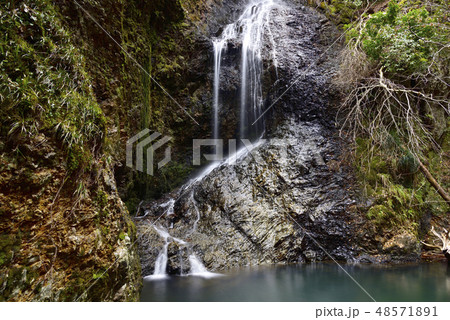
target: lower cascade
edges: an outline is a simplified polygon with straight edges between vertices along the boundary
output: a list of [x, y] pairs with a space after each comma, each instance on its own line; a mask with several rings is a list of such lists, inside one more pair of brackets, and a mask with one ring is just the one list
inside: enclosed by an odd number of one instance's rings
[[155, 270], [152, 276], [148, 276], [155, 279], [160, 278], [165, 278], [166, 274], [167, 262], [168, 258], [167, 255], [167, 251], [169, 243], [168, 238], [169, 240], [169, 237], [167, 233], [163, 230], [161, 230], [155, 227], [155, 229], [158, 233], [164, 237], [165, 243], [155, 262]]
[[221, 274], [209, 272], [203, 264], [195, 255], [196, 254], [192, 254], [189, 256], [189, 260], [191, 268], [189, 275], [195, 276], [199, 276], [205, 278], [211, 278], [219, 276]]
[[[167, 271], [168, 259], [168, 247], [172, 243], [180, 248], [178, 253], [179, 257], [179, 266], [180, 268], [179, 275], [197, 276], [199, 277], [210, 278], [220, 276], [220, 274], [209, 272], [203, 264], [192, 251], [189, 243], [178, 238], [171, 236], [165, 227], [152, 225], [153, 228], [164, 241], [164, 244], [156, 259], [153, 274], [145, 276], [144, 279], [149, 280], [157, 280], [166, 279], [168, 275]], [[158, 206], [165, 209], [164, 214], [166, 216], [173, 215], [173, 207], [175, 202], [174, 198]], [[191, 200], [197, 215], [197, 217], [193, 224], [192, 230], [187, 234], [189, 235], [196, 231], [197, 222], [201, 218], [192, 194], [191, 195]], [[183, 250], [190, 252], [188, 258], [189, 266], [185, 266], [183, 260]], [[189, 267], [189, 272], [185, 273], [187, 267]]]

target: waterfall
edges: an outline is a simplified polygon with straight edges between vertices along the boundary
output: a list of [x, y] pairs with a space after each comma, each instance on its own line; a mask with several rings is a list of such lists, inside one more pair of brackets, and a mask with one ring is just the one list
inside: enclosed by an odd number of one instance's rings
[[[153, 226], [154, 230], [158, 233], [158, 235], [164, 239], [164, 244], [158, 255], [156, 260], [153, 274], [145, 277], [146, 280], [159, 280], [167, 278], [168, 248], [169, 244], [172, 242], [176, 242], [181, 245], [187, 247], [189, 243], [178, 238], [171, 236], [167, 230], [160, 226]], [[191, 254], [189, 255], [190, 271], [188, 275], [197, 276], [207, 278], [215, 277], [221, 275], [215, 273], [209, 272], [200, 260], [195, 255], [190, 247]], [[185, 235], [188, 237], [192, 235], [196, 230], [198, 222], [200, 219], [200, 213], [197, 207], [194, 197], [193, 191], [191, 194], [191, 201], [195, 210], [196, 216], [193, 226], [189, 234]], [[164, 215], [169, 215], [174, 214], [173, 208], [174, 210], [175, 199], [171, 199], [159, 206], [166, 209]], [[183, 275], [183, 269], [184, 269], [182, 256], [180, 249], [179, 255], [181, 271], [181, 275]]]
[[172, 215], [174, 214], [174, 210], [175, 200], [172, 198], [166, 202], [160, 205], [160, 207], [164, 208], [168, 208], [165, 211], [165, 215], [168, 216]]
[[272, 49], [272, 57], [276, 68], [276, 51], [272, 33], [269, 26], [270, 19], [270, 12], [274, 8], [275, 4], [274, 0], [254, 0], [247, 5], [242, 15], [233, 23], [226, 26], [222, 34], [219, 38], [213, 40], [214, 53], [214, 81], [213, 104], [213, 138], [219, 138], [219, 132], [220, 122], [219, 115], [220, 74], [222, 53], [228, 41], [233, 40], [240, 41], [242, 45], [241, 50], [241, 75], [240, 104], [239, 137], [242, 139], [253, 138], [260, 135], [264, 126], [259, 121], [254, 125], [251, 124], [262, 114], [263, 98], [261, 78], [263, 69], [262, 64], [262, 50], [264, 42], [264, 36], [266, 31], [269, 38]]
[[220, 76], [221, 54], [223, 49], [224, 41], [219, 41], [214, 43], [214, 81], [213, 104], [213, 139], [219, 139], [219, 94]]
[[164, 244], [162, 250], [160, 251], [156, 260], [153, 274], [145, 277], [143, 278], [149, 280], [153, 280], [166, 279], [167, 275], [168, 249], [169, 244], [173, 241], [178, 243], [181, 245], [188, 245], [185, 241], [171, 236], [163, 227], [157, 226], [152, 226], [158, 234], [160, 236], [164, 239]]
[[189, 261], [191, 268], [189, 275], [194, 276], [196, 276], [206, 278], [210, 278], [222, 276], [222, 275], [217, 273], [209, 272], [203, 264], [195, 255], [196, 254], [191, 254], [189, 257]]
[[219, 128], [220, 124], [219, 119], [219, 102], [220, 80], [220, 74], [222, 53], [228, 40], [235, 38], [236, 36], [235, 26], [232, 24], [226, 26], [223, 32], [221, 37], [213, 40], [214, 56], [214, 81], [213, 104], [213, 139], [219, 139]]
[[[169, 244], [173, 241], [185, 246], [189, 245], [188, 243], [180, 239], [171, 236], [164, 228], [157, 226], [152, 226], [158, 234], [160, 236], [164, 239], [164, 243], [163, 247], [159, 253], [156, 260], [153, 274], [148, 276], [144, 277], [144, 279], [149, 280], [161, 280], [167, 278], [168, 248]], [[206, 278], [210, 278], [220, 276], [222, 275], [220, 274], [209, 272], [202, 262], [198, 259], [194, 253], [192, 253], [192, 249], [190, 249], [191, 252], [188, 259], [190, 266], [190, 271], [188, 275], [192, 276], [196, 276]], [[195, 231], [196, 225], [200, 218], [200, 214], [194, 203], [197, 215], [197, 219], [194, 223], [194, 226], [191, 232], [191, 234]], [[180, 257], [181, 275], [183, 275], [183, 261], [180, 250]]]
[[168, 246], [170, 242], [169, 240], [170, 236], [167, 231], [162, 228], [155, 226], [153, 226], [157, 233], [163, 238], [165, 242], [163, 247], [161, 251], [160, 251], [156, 260], [155, 263], [154, 273], [150, 276], [146, 276], [145, 279], [152, 280], [163, 279], [167, 277], [166, 268], [167, 268], [168, 254]]
[[163, 249], [159, 254], [155, 263], [155, 268], [152, 279], [153, 278], [165, 278], [166, 276], [166, 272], [168, 257], [168, 248], [169, 242], [166, 242], [163, 247]]

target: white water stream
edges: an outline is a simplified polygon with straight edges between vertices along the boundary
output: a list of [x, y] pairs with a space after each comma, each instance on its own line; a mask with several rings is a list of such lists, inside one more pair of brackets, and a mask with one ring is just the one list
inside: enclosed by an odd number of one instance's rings
[[226, 51], [227, 43], [231, 41], [241, 42], [241, 72], [240, 105], [239, 136], [242, 139], [250, 138], [253, 135], [259, 135], [263, 127], [262, 123], [251, 124], [262, 114], [263, 99], [261, 77], [263, 69], [262, 64], [262, 52], [265, 34], [269, 38], [271, 46], [273, 62], [276, 68], [276, 52], [275, 45], [272, 33], [270, 29], [270, 14], [273, 8], [277, 5], [275, 0], [253, 0], [246, 7], [242, 15], [233, 23], [226, 26], [221, 36], [213, 40], [214, 54], [214, 81], [213, 104], [213, 138], [218, 140], [220, 123], [219, 115], [220, 107], [220, 79], [222, 54]]

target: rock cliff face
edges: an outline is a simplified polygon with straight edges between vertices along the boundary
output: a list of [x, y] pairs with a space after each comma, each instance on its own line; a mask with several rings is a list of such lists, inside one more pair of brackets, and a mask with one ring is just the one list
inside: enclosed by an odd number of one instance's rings
[[[141, 282], [139, 260], [135, 244], [136, 230], [118, 193], [111, 163], [104, 149], [107, 126], [102, 110], [97, 106], [101, 99], [93, 94], [91, 78], [95, 72], [88, 73], [85, 61], [86, 48], [79, 48], [71, 29], [62, 16], [62, 11], [74, 3], [65, 2], [58, 8], [49, 0], [2, 2], [1, 16], [3, 32], [0, 75], [1, 79], [0, 138], [0, 301], [138, 300]], [[72, 15], [72, 21], [76, 21], [78, 16]]]
[[[350, 167], [344, 156], [346, 144], [337, 137], [332, 106], [337, 98], [330, 85], [331, 80], [338, 67], [339, 44], [328, 47], [337, 37], [337, 32], [325, 18], [312, 9], [293, 1], [272, 10], [270, 24], [276, 51], [276, 60], [269, 45], [263, 51], [264, 74], [262, 79], [266, 108], [282, 96], [266, 116], [265, 142], [261, 142], [249, 153], [243, 152], [236, 163], [223, 163], [207, 174], [190, 182], [157, 201], [144, 206], [145, 217], [138, 219], [138, 232], [141, 236], [140, 249], [144, 276], [154, 273], [154, 264], [165, 242], [154, 229], [153, 224], [167, 230], [171, 236], [185, 240], [184, 244], [169, 239], [167, 272], [176, 274], [189, 272], [189, 253], [199, 257], [210, 271], [223, 270], [240, 266], [270, 263], [292, 263], [335, 259], [346, 261], [389, 261], [407, 256], [417, 260], [419, 250], [415, 236], [406, 234], [400, 239], [387, 235], [383, 238], [376, 237], [376, 231], [356, 209], [361, 204]], [[222, 121], [222, 138], [235, 138], [239, 106], [241, 42], [237, 41], [228, 44], [221, 71]], [[173, 200], [173, 209], [167, 210], [168, 204]]]
[[138, 299], [140, 284], [140, 266], [135, 243], [136, 230], [126, 208], [118, 195], [114, 178], [110, 167], [106, 164], [95, 163], [96, 176], [83, 177], [83, 183], [89, 184], [91, 189], [80, 196], [73, 196], [73, 182], [67, 179], [64, 157], [62, 151], [44, 135], [39, 135], [20, 146], [25, 159], [17, 159], [4, 152], [0, 158], [2, 169], [0, 185], [1, 223], [1, 249], [0, 299], [11, 301], [51, 301], [96, 300], [134, 301]]

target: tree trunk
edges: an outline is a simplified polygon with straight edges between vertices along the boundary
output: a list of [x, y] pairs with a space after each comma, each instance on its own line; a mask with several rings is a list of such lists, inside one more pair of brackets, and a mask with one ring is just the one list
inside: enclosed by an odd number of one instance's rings
[[420, 169], [426, 178], [437, 191], [446, 202], [450, 205], [450, 197], [447, 193], [442, 187], [434, 178], [429, 171], [423, 164], [419, 159], [417, 159]]
[[443, 250], [443, 252], [445, 256], [447, 259], [448, 264], [450, 265], [450, 254], [449, 250]]

